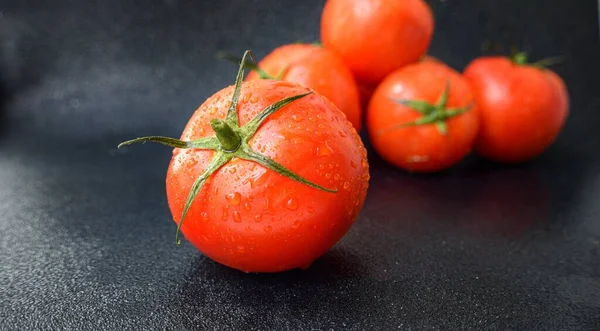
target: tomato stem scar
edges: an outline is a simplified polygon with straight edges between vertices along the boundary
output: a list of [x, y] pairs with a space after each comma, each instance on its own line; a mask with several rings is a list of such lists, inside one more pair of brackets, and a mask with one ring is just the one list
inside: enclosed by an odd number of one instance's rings
[[239, 147], [242, 141], [240, 135], [233, 130], [231, 126], [224, 121], [219, 119], [212, 119], [210, 124], [215, 132], [216, 136], [220, 143], [222, 148], [226, 152], [235, 152]]
[[445, 136], [448, 132], [446, 121], [451, 118], [462, 114], [470, 110], [474, 105], [470, 105], [459, 108], [447, 108], [448, 98], [449, 100], [450, 82], [446, 81], [445, 87], [440, 97], [435, 105], [426, 101], [420, 100], [405, 100], [391, 99], [396, 103], [404, 105], [422, 114], [423, 116], [411, 122], [399, 124], [383, 130], [379, 131], [379, 134], [383, 134], [389, 131], [412, 126], [431, 125], [435, 125], [439, 132]]
[[511, 57], [511, 61], [516, 65], [523, 66], [532, 66], [539, 69], [545, 69], [550, 66], [562, 63], [565, 61], [564, 57], [560, 56], [549, 57], [532, 63], [528, 62], [528, 57], [527, 53], [523, 52], [517, 52]]

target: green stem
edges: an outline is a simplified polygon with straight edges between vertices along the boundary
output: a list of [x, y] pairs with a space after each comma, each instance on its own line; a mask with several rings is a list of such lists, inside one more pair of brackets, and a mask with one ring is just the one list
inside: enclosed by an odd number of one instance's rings
[[239, 134], [226, 122], [222, 120], [218, 119], [212, 119], [210, 123], [212, 127], [216, 134], [216, 136], [220, 143], [223, 150], [227, 152], [234, 152], [238, 149], [240, 145], [242, 140]]
[[380, 130], [378, 134], [380, 135], [390, 131], [414, 126], [435, 125], [441, 135], [447, 135], [448, 133], [447, 120], [453, 117], [458, 116], [468, 111], [472, 108], [472, 104], [461, 108], [448, 108], [447, 105], [449, 99], [450, 87], [450, 82], [446, 81], [445, 87], [440, 97], [435, 105], [427, 101], [421, 100], [405, 100], [391, 99], [392, 101], [406, 106], [420, 113], [422, 116], [413, 121], [396, 125]]
[[524, 52], [517, 52], [512, 58], [513, 63], [517, 65], [527, 65], [528, 61], [528, 58], [526, 53]]
[[561, 56], [549, 57], [532, 63], [528, 62], [528, 55], [524, 52], [516, 52], [511, 58], [512, 62], [516, 65], [521, 66], [531, 66], [540, 69], [545, 69], [550, 66], [557, 64], [563, 63], [565, 59]]

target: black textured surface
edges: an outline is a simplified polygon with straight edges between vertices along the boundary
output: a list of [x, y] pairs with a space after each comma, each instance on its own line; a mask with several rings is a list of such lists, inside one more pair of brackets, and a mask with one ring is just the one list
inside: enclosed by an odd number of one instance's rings
[[435, 176], [412, 176], [387, 166], [371, 153], [372, 181], [365, 208], [349, 234], [308, 270], [271, 275], [247, 275], [216, 264], [187, 244], [177, 249], [173, 243], [174, 225], [165, 201], [164, 176], [171, 152], [158, 146], [116, 151], [115, 145], [126, 138], [149, 134], [178, 135], [191, 112], [211, 93], [232, 82], [236, 67], [213, 58], [219, 48], [238, 52], [251, 47], [259, 57], [280, 43], [317, 39], [322, 0], [125, 1], [1, 0], [0, 9], [0, 330], [180, 330], [184, 329], [303, 330], [600, 330], [600, 121], [598, 24], [595, 1], [431, 1], [438, 21], [431, 53], [461, 70], [486, 39], [520, 43], [535, 58], [563, 53], [568, 61], [556, 69], [571, 89], [572, 113], [561, 139], [539, 159], [521, 166], [497, 167], [473, 157], [453, 170]]

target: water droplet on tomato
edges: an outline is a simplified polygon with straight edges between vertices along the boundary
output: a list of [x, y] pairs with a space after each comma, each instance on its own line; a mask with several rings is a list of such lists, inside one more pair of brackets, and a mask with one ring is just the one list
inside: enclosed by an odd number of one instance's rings
[[364, 158], [361, 162], [361, 164], [363, 168], [367, 168], [368, 164], [366, 160]]
[[325, 156], [333, 154], [334, 151], [333, 150], [329, 145], [326, 139], [325, 141], [321, 142], [316, 148], [316, 155], [319, 156]]
[[241, 194], [238, 192], [234, 192], [226, 195], [226, 200], [232, 205], [239, 205], [241, 201]]
[[251, 210], [252, 208], [249, 202], [245, 202], [244, 205], [244, 209], [247, 210]]
[[331, 179], [331, 174], [330, 173], [326, 173], [325, 176], [327, 179]]
[[310, 122], [315, 122], [316, 120], [314, 117], [310, 116], [308, 118]]
[[350, 161], [350, 165], [352, 168], [356, 168], [357, 165], [356, 164], [353, 160]]
[[257, 103], [258, 101], [258, 97], [256, 96], [252, 96], [249, 101], [251, 103]]
[[237, 245], [237, 247], [236, 247], [238, 252], [240, 253], [244, 253], [245, 251], [245, 247], [242, 245]]
[[315, 208], [313, 206], [309, 206], [307, 209], [307, 210], [309, 213], [313, 213], [315, 212]]
[[204, 221], [208, 221], [209, 219], [208, 213], [206, 212], [202, 212], [201, 215], [201, 219]]
[[251, 92], [246, 94], [242, 97], [242, 102], [245, 103], [247, 103], [249, 100], [252, 94]]
[[254, 217], [255, 222], [257, 222], [257, 223], [261, 222], [262, 218], [262, 214], [256, 214]]
[[242, 222], [242, 219], [240, 214], [237, 210], [233, 212], [233, 218], [234, 222], [238, 223]]
[[333, 163], [331, 163], [328, 165], [329, 169], [334, 169], [334, 167], [335, 167]]
[[349, 190], [348, 189], [350, 185], [350, 183], [346, 181], [343, 183], [343, 187], [345, 190]]
[[291, 210], [296, 210], [298, 207], [298, 202], [295, 197], [290, 197], [286, 203], [286, 208], [290, 209]]
[[272, 230], [272, 226], [268, 225], [264, 227], [264, 231], [267, 232], [271, 232]]
[[342, 130], [343, 131], [339, 131], [339, 133], [340, 137], [344, 138], [347, 137], [347, 133], [346, 132]]
[[226, 207], [223, 207], [222, 210], [222, 218], [221, 216], [222, 221], [227, 221], [228, 217], [228, 212]]
[[334, 179], [336, 180], [340, 180], [340, 176], [337, 172], [335, 175], [334, 173]]
[[215, 107], [211, 107], [209, 110], [209, 114], [211, 115], [215, 115], [217, 111], [217, 108]]
[[269, 172], [265, 169], [261, 169], [259, 173], [250, 179], [250, 184], [252, 188], [265, 184], [269, 176]]
[[194, 165], [198, 164], [198, 160], [195, 158], [190, 158], [188, 162], [188, 166], [191, 167], [196, 166]]
[[237, 170], [236, 169], [235, 167], [232, 167], [228, 169], [229, 173], [231, 174], [235, 174]]
[[300, 225], [300, 221], [294, 221], [292, 225], [293, 228], [298, 228]]
[[292, 114], [292, 119], [297, 122], [301, 122], [303, 119], [303, 117], [302, 116], [298, 114], [294, 114], [293, 116]]

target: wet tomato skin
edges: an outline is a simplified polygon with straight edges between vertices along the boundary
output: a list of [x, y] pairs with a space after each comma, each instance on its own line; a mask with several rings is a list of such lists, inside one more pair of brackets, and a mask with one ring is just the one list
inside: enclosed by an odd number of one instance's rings
[[[283, 72], [281, 79], [296, 83], [314, 90], [329, 99], [342, 111], [358, 132], [360, 131], [362, 122], [362, 109], [360, 105], [360, 94], [356, 83], [351, 71], [338, 56], [329, 50], [316, 45], [298, 43], [279, 46], [258, 63], [258, 67], [274, 78]], [[251, 71], [245, 80], [252, 80], [260, 78], [256, 71]]]
[[[324, 192], [292, 180], [253, 162], [234, 159], [217, 171], [205, 184], [192, 204], [181, 230], [185, 237], [204, 254], [222, 264], [247, 272], [274, 272], [297, 268], [307, 268], [312, 262], [335, 244], [350, 228], [362, 207], [366, 194], [369, 176], [365, 149], [357, 133], [338, 108], [325, 98], [315, 93], [285, 106], [266, 120], [249, 142], [250, 147], [282, 164], [298, 175], [325, 187], [338, 189], [337, 193]], [[179, 220], [186, 198], [195, 179], [204, 172], [213, 155], [213, 151], [189, 149], [185, 150], [175, 149], [168, 170], [166, 181], [168, 202], [175, 221]], [[284, 98], [307, 92], [307, 88], [285, 81], [255, 80], [243, 83], [238, 108], [239, 121], [242, 126], [266, 107]], [[227, 87], [212, 96], [192, 115], [181, 136], [182, 141], [214, 135], [209, 123], [212, 118], [224, 119], [231, 99], [233, 87]]]
[[563, 127], [569, 114], [569, 97], [565, 83], [558, 75], [548, 69], [542, 69], [527, 65], [517, 65], [507, 57], [482, 57], [471, 62], [465, 70], [464, 75], [469, 82], [480, 109], [481, 128], [475, 147], [477, 153], [483, 157], [497, 162], [512, 163], [522, 162], [536, 157], [546, 150], [556, 139]]

